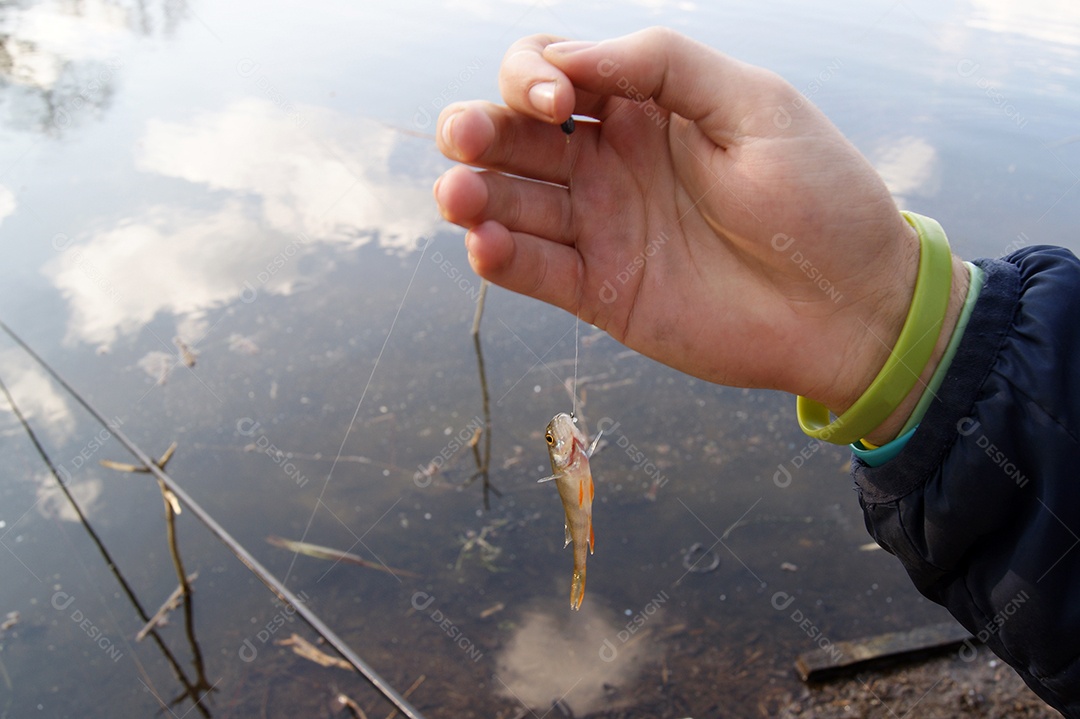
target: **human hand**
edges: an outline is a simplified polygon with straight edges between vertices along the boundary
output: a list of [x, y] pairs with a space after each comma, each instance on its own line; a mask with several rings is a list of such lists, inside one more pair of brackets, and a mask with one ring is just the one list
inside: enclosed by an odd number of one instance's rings
[[[482, 102], [457, 103], [443, 110], [438, 127], [439, 147], [447, 157], [485, 170], [452, 169], [437, 181], [434, 193], [445, 218], [469, 229], [466, 241], [473, 270], [497, 284], [556, 305], [605, 330], [626, 345], [691, 375], [727, 385], [775, 388], [803, 395], [842, 413], [866, 388], [884, 363], [907, 313], [918, 262], [918, 240], [872, 167], [819, 110], [775, 74], [735, 60], [669, 30], [654, 28], [600, 43], [561, 43], [549, 36], [533, 36], [514, 43], [503, 60], [499, 84], [508, 108]], [[597, 118], [599, 123], [579, 122], [569, 142], [557, 126], [572, 113]]]

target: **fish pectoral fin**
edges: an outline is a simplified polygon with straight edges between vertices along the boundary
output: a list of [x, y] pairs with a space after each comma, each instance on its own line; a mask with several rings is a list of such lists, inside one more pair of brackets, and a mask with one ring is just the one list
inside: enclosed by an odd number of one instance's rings
[[565, 539], [564, 548], [570, 544], [572, 539], [571, 531], [568, 524], [564, 524], [564, 529]]
[[554, 480], [556, 479], [556, 475], [552, 475], [541, 479], [537, 480], [538, 483], [541, 483]]
[[594, 553], [594, 544], [595, 542], [593, 529], [592, 524], [590, 518], [589, 531], [589, 542], [590, 554]]
[[596, 450], [596, 449], [604, 431], [600, 430], [595, 437], [592, 442], [586, 453], [587, 458], [591, 458]]

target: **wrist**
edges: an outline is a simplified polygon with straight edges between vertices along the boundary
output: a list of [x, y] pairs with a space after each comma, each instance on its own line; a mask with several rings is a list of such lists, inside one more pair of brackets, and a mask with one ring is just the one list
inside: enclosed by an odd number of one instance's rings
[[[812, 437], [843, 445], [861, 439], [876, 443], [894, 438], [917, 405], [947, 349], [962, 311], [967, 289], [967, 267], [951, 254], [946, 236], [937, 221], [912, 213], [902, 213], [903, 220], [917, 231], [918, 255], [916, 279], [910, 282], [910, 262], [888, 261], [875, 263], [876, 273], [868, 272], [863, 276], [864, 285], [876, 290], [858, 304], [857, 325], [841, 318], [836, 320], [847, 324], [849, 343], [841, 343], [834, 357], [845, 360], [829, 385], [834, 402], [798, 397], [798, 418], [803, 430]], [[910, 234], [885, 244], [901, 259], [910, 244]], [[901, 306], [907, 307], [903, 322], [897, 320]], [[880, 301], [876, 304], [871, 300], [875, 294]]]
[[970, 284], [970, 276], [967, 266], [960, 258], [952, 256], [952, 281], [948, 305], [940, 333], [930, 358], [910, 392], [885, 421], [866, 435], [865, 439], [876, 445], [882, 445], [896, 438], [917, 405], [944, 356], [949, 343], [961, 315]]

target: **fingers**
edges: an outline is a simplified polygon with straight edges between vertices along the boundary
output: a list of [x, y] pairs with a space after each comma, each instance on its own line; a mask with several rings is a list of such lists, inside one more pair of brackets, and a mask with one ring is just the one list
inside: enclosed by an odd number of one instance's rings
[[[599, 42], [552, 42], [551, 36], [536, 36], [519, 41], [508, 53], [501, 68], [500, 85], [506, 103], [516, 111], [551, 122], [561, 122], [571, 111], [604, 119], [604, 114], [630, 102], [646, 110], [649, 102], [699, 124], [708, 134], [733, 137], [748, 116], [766, 112], [770, 120], [777, 105], [796, 91], [770, 72], [741, 62], [667, 28], [651, 28], [618, 38]], [[553, 96], [550, 102], [545, 99], [549, 89]]]
[[568, 184], [576, 152], [574, 143], [581, 143], [589, 131], [585, 128], [578, 128], [568, 146], [567, 137], [555, 124], [538, 122], [504, 107], [480, 101], [456, 103], [444, 109], [439, 118], [436, 136], [439, 149], [446, 157], [463, 163], [564, 185]]
[[538, 299], [571, 312], [577, 312], [580, 294], [581, 272], [580, 256], [574, 248], [550, 242], [525, 233], [512, 233], [497, 222], [485, 222], [471, 229], [466, 236], [470, 264], [477, 274], [506, 289]]
[[[566, 136], [556, 127], [574, 112], [604, 120], [619, 112], [638, 119], [647, 133], [650, 124], [665, 128], [669, 111], [696, 123], [700, 137], [726, 148], [739, 139], [781, 131], [774, 121], [775, 111], [801, 97], [790, 85], [771, 73], [740, 62], [670, 30], [654, 28], [604, 42], [557, 42], [553, 36], [533, 36], [517, 41], [507, 53], [500, 68], [499, 83], [507, 108], [484, 102], [456, 103], [440, 114], [437, 136], [439, 148], [447, 157], [467, 164], [567, 185], [575, 154], [567, 149]], [[588, 146], [587, 139], [595, 139], [603, 128], [580, 123], [571, 140], [571, 147]], [[611, 141], [628, 141], [637, 135], [621, 130]]]
[[444, 218], [468, 229], [492, 220], [513, 231], [542, 237], [564, 244], [572, 243], [570, 220], [572, 216], [569, 194], [564, 188], [520, 179], [493, 172], [474, 172], [462, 167], [457, 167], [448, 171], [435, 183], [434, 194]]

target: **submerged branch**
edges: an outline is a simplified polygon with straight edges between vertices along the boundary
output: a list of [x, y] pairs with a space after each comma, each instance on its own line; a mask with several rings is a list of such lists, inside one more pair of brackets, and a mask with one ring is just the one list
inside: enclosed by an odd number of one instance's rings
[[372, 562], [364, 559], [352, 553], [306, 542], [290, 540], [274, 535], [269, 535], [266, 540], [271, 545], [311, 557], [336, 562], [343, 562], [381, 571], [400, 577], [420, 578], [419, 574], [406, 570], [391, 567], [380, 562]]
[[[142, 621], [150, 623], [150, 617], [146, 612], [97, 533], [93, 528], [69, 489], [60, 476], [59, 472], [4, 383], [0, 379], [0, 390], [43, 461], [76, 514], [79, 520]], [[209, 686], [202, 673], [201, 656], [197, 662], [197, 677], [194, 683], [189, 679], [177, 660], [154, 628], [149, 632], [184, 690], [180, 697], [190, 696], [198, 712], [207, 718], [211, 715], [203, 702], [204, 692]], [[55, 377], [55, 373], [1, 322], [0, 327], [6, 331]], [[91, 411], [92, 415], [102, 424], [115, 431], [100, 414]], [[170, 448], [161, 460], [167, 461], [174, 448]], [[62, 385], [70, 391], [70, 387], [61, 381]], [[76, 398], [87, 407], [81, 398]]]
[[476, 354], [482, 395], [482, 408], [484, 419], [484, 427], [483, 431], [484, 447], [482, 456], [477, 442], [473, 444], [473, 452], [477, 467], [477, 471], [470, 480], [479, 477], [483, 479], [483, 498], [485, 511], [490, 511], [490, 493], [493, 492], [500, 497], [499, 491], [491, 485], [489, 475], [491, 452], [491, 424], [490, 400], [480, 337], [480, 325], [484, 309], [487, 291], [490, 284], [487, 280], [483, 280], [478, 298], [471, 331]]
[[[392, 704], [410, 719], [422, 719], [422, 715], [401, 696], [317, 615], [265, 567], [196, 501], [190, 497], [176, 481], [156, 465], [151, 458], [119, 429], [111, 426], [106, 418], [94, 407], [8, 326], [0, 320], [0, 329], [10, 337], [80, 405], [103, 427], [108, 427], [117, 441], [127, 449], [162, 482], [196, 517], [215, 536], [282, 601], [294, 607], [299, 615], [332, 646]], [[34, 437], [35, 443], [62, 488], [67, 492], [55, 468]], [[195, 703], [202, 714], [209, 715], [201, 703]], [[110, 568], [116, 569], [108, 559]], [[144, 620], [150, 618], [143, 613]], [[30, 428], [23, 420], [24, 427]]]

